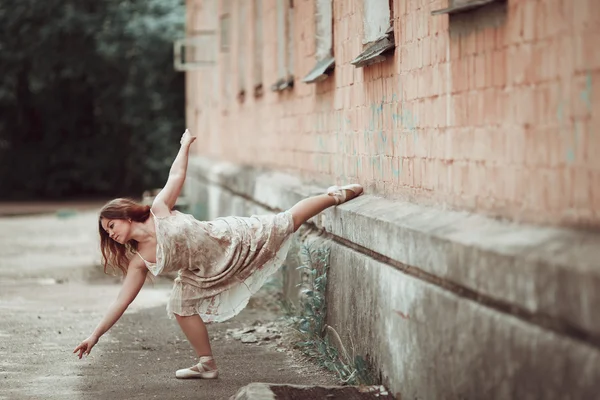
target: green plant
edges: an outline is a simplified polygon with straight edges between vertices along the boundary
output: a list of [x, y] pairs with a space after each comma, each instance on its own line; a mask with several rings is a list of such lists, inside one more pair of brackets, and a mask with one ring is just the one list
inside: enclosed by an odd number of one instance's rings
[[[341, 381], [349, 385], [362, 384], [371, 385], [374, 380], [367, 363], [361, 356], [350, 355], [346, 350], [337, 332], [330, 326], [326, 324], [326, 295], [329, 253], [329, 249], [319, 248], [315, 249], [304, 243], [301, 248], [301, 254], [304, 261], [298, 269], [304, 272], [305, 281], [299, 285], [303, 287], [301, 294], [300, 306], [298, 310], [289, 302], [285, 302], [282, 307], [292, 320], [295, 328], [303, 339], [295, 344], [304, 354], [318, 362], [321, 366], [337, 374]], [[341, 355], [338, 350], [330, 341], [329, 336], [334, 336], [343, 353]]]

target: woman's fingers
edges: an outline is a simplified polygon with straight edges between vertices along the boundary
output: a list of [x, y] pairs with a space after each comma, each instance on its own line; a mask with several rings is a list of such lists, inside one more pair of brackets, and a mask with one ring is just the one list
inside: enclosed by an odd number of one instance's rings
[[[73, 353], [77, 353], [79, 350], [79, 352], [78, 356], [80, 360], [87, 349], [88, 347], [87, 343], [82, 343], [78, 346], [77, 346], [73, 352]], [[89, 354], [89, 351], [88, 352]]]

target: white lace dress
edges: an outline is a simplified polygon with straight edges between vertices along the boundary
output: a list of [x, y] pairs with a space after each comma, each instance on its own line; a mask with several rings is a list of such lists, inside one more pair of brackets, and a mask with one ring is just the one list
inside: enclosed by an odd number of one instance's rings
[[294, 228], [292, 216], [288, 211], [273, 215], [263, 215], [248, 217], [231, 217], [219, 218], [213, 221], [198, 221], [193, 216], [174, 211], [169, 217], [154, 217], [157, 243], [156, 263], [145, 261], [147, 267], [152, 274], [156, 276], [162, 273], [179, 271], [167, 307], [170, 319], [176, 314], [184, 316], [199, 314], [206, 323], [225, 321], [239, 313], [247, 304], [249, 299], [282, 264], [286, 258]]

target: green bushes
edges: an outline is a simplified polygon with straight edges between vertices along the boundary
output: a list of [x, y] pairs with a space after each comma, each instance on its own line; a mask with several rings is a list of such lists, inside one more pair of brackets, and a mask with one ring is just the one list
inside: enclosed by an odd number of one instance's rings
[[182, 0], [107, 0], [91, 1], [69, 0], [5, 0], [0, 3], [0, 167], [0, 199], [99, 197], [122, 195], [140, 195], [144, 189], [161, 186], [164, 182], [185, 126], [184, 76], [172, 68], [172, 43], [175, 38], [183, 36], [184, 5]]

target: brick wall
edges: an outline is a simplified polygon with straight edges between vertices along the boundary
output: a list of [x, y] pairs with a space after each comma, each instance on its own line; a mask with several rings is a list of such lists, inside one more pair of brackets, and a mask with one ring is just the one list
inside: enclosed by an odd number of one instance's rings
[[[187, 73], [188, 126], [200, 136], [195, 152], [215, 158], [286, 170], [322, 184], [352, 182], [363, 183], [369, 192], [444, 207], [466, 210], [523, 221], [557, 224], [600, 226], [600, 90], [600, 2], [594, 0], [507, 0], [466, 14], [432, 16], [431, 11], [447, 7], [448, 0], [396, 0], [392, 1], [396, 48], [386, 61], [358, 69], [349, 63], [363, 50], [363, 0], [333, 0], [335, 70], [326, 81], [310, 85], [300, 81], [315, 66], [315, 0], [294, 0], [294, 88], [276, 93], [269, 89], [277, 79], [277, 35], [276, 0], [263, 0], [263, 94], [256, 97], [251, 84], [254, 80], [253, 6], [248, 6], [245, 36], [236, 33], [238, 1], [231, 0], [231, 49], [217, 57], [217, 66]], [[188, 0], [188, 36], [201, 26], [217, 29], [224, 2], [215, 0]], [[242, 46], [246, 47], [245, 96], [238, 96], [238, 55]], [[232, 91], [227, 99], [222, 89], [228, 83]]]

